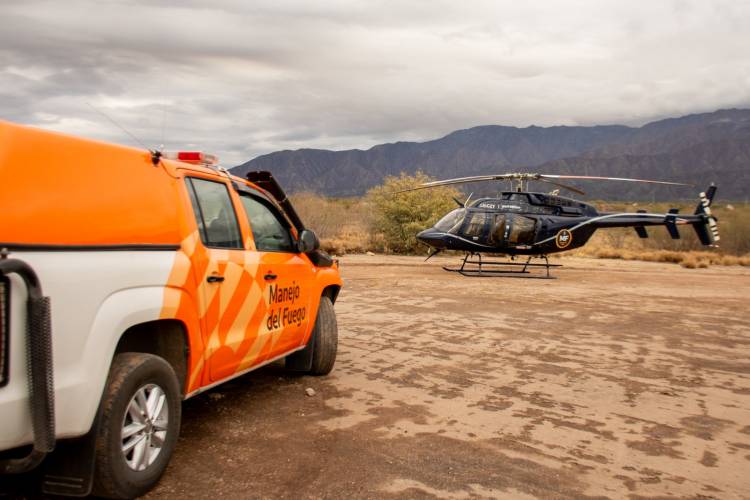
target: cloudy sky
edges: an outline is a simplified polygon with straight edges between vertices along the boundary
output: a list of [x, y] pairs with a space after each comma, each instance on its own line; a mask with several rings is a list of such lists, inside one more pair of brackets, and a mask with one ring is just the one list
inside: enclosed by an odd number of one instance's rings
[[114, 118], [149, 147], [164, 143], [167, 149], [200, 148], [217, 154], [229, 166], [275, 150], [317, 147], [337, 149], [364, 148], [387, 141], [432, 139], [458, 129], [484, 124], [531, 125], [627, 123], [640, 124], [651, 119], [730, 107], [750, 107], [750, 2], [742, 0], [611, 1], [607, 0], [531, 1], [384, 0], [266, 1], [236, 0], [98, 0], [0, 0], [0, 118], [126, 144], [135, 143], [90, 106]]

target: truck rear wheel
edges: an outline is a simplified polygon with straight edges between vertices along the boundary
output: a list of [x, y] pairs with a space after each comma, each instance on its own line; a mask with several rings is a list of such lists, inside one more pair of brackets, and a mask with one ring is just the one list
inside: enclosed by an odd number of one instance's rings
[[100, 405], [99, 425], [96, 443], [96, 468], [93, 494], [110, 498], [133, 498], [144, 494], [155, 486], [166, 468], [175, 447], [179, 432], [181, 413], [181, 396], [178, 382], [174, 370], [165, 360], [155, 355], [140, 353], [123, 353], [115, 356]]
[[338, 338], [337, 322], [333, 304], [327, 296], [321, 297], [312, 338], [313, 343], [312, 365], [309, 373], [313, 375], [327, 375], [333, 368], [336, 359]]

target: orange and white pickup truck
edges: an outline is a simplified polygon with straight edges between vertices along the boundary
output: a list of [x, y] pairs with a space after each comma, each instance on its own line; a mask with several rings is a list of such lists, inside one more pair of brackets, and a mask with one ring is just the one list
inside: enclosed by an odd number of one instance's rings
[[217, 165], [214, 157], [199, 152], [161, 153], [86, 140], [0, 121], [0, 482], [31, 470], [45, 493], [129, 498], [146, 493], [159, 480], [175, 448], [180, 428], [181, 401], [263, 365], [284, 358], [288, 369], [321, 376], [330, 372], [336, 358], [337, 326], [333, 307], [342, 284], [337, 263], [320, 250], [316, 235], [305, 227], [279, 185], [268, 172], [254, 172], [242, 180]]

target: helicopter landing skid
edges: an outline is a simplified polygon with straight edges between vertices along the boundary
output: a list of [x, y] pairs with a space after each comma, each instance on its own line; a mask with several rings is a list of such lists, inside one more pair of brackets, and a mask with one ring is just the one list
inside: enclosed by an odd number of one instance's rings
[[[530, 256], [525, 263], [506, 261], [483, 261], [481, 254], [467, 253], [462, 262], [460, 268], [451, 268], [443, 265], [443, 269], [450, 272], [455, 272], [468, 277], [503, 277], [537, 279], [556, 279], [556, 277], [550, 275], [550, 268], [555, 267], [562, 267], [562, 264], [550, 264], [548, 260], [547, 256]], [[545, 268], [546, 274], [533, 274], [529, 269]], [[532, 258], [539, 258], [545, 261], [543, 264], [531, 263]], [[477, 259], [469, 260], [476, 254]], [[490, 269], [484, 269], [485, 266], [490, 266]]]

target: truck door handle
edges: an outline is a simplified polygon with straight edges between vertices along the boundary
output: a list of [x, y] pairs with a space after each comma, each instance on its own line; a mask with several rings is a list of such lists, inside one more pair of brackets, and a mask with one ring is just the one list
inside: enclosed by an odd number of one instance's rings
[[277, 277], [277, 275], [275, 274], [269, 273], [263, 276], [266, 281], [272, 281], [276, 279]]
[[222, 282], [226, 279], [225, 278], [224, 276], [212, 275], [207, 277], [207, 282], [212, 283], [217, 283]]

